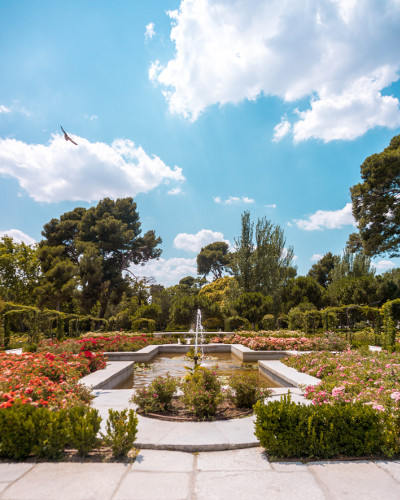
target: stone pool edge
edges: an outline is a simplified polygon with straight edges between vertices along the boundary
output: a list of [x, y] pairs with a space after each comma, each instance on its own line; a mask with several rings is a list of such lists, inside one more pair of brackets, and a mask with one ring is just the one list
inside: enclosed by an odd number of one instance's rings
[[[291, 388], [301, 388], [302, 386], [317, 385], [321, 380], [300, 372], [281, 363], [280, 359], [289, 356], [298, 355], [299, 351], [255, 351], [245, 346], [238, 344], [207, 344], [202, 347], [205, 353], [220, 352], [229, 352], [244, 362], [258, 361], [259, 370], [261, 374], [270, 378], [282, 386], [276, 389]], [[106, 368], [90, 374], [80, 379], [81, 383], [94, 390], [99, 389], [112, 389], [133, 372], [134, 362], [149, 362], [157, 355], [161, 353], [186, 353], [192, 346], [174, 344], [148, 346], [136, 352], [116, 352], [104, 353], [108, 360]]]

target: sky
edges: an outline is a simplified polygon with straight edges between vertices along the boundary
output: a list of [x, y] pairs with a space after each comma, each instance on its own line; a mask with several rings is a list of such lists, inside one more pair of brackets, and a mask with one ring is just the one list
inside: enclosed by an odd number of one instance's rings
[[[288, 246], [293, 246], [298, 275], [305, 275], [316, 261], [329, 251], [340, 255], [350, 233], [357, 231], [351, 211], [350, 187], [360, 181], [360, 167], [366, 157], [383, 150], [400, 130], [400, 0], [202, 0], [117, 0], [63, 0], [0, 2], [0, 232], [30, 244], [40, 241], [43, 224], [79, 206], [89, 208], [103, 198], [134, 197], [144, 232], [152, 229], [163, 239], [161, 259], [133, 269], [136, 275], [153, 276], [157, 283], [171, 286], [187, 275], [196, 276], [196, 257], [202, 247], [214, 241], [227, 241], [232, 248], [241, 231], [241, 213], [249, 211], [253, 221], [265, 216], [284, 230]], [[400, 266], [400, 260], [381, 255], [373, 260], [378, 273]], [[60, 125], [78, 145], [63, 139]]]

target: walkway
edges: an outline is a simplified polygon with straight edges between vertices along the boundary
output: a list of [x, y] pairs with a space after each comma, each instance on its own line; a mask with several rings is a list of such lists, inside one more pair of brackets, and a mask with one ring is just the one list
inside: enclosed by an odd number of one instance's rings
[[[254, 447], [259, 445], [254, 433], [254, 416], [223, 421], [205, 422], [175, 422], [158, 420], [139, 416], [137, 447], [143, 449], [174, 450], [191, 452], [210, 451], [216, 451]], [[108, 409], [121, 410], [128, 407], [135, 408], [128, 402], [133, 393], [133, 389], [121, 389], [117, 390], [94, 390], [96, 397], [91, 405], [98, 409], [102, 419], [103, 427], [108, 417]], [[296, 388], [290, 388], [293, 401], [304, 401], [301, 390]], [[272, 399], [279, 399], [283, 393], [287, 393], [288, 388], [273, 388], [275, 395]], [[306, 404], [310, 402], [306, 400]]]
[[235, 500], [252, 499], [312, 500], [327, 499], [399, 500], [400, 488], [400, 462], [373, 461], [343, 462], [316, 462], [308, 464], [275, 462], [269, 463], [260, 447], [247, 449], [193, 454], [175, 451], [141, 450], [134, 464], [114, 463], [106, 464], [98, 463], [0, 463], [0, 500], [185, 500]]

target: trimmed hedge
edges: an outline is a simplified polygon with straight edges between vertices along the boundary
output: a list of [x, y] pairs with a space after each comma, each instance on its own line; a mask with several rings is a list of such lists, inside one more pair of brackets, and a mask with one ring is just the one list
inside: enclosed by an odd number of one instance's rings
[[358, 403], [312, 405], [308, 406], [291, 402], [290, 395], [282, 397], [281, 401], [276, 401], [265, 404], [257, 402], [254, 408], [256, 414], [255, 435], [271, 457], [282, 458], [324, 459], [342, 457], [387, 456], [391, 457], [399, 453], [399, 417], [375, 410], [370, 406]]
[[[103, 443], [98, 437], [101, 420], [97, 410], [89, 407], [76, 407], [54, 411], [44, 407], [36, 407], [32, 405], [13, 404], [11, 407], [0, 409], [0, 458], [15, 460], [21, 460], [34, 456], [49, 459], [56, 459], [60, 457], [66, 448], [76, 448], [80, 456], [84, 456]], [[113, 411], [106, 423], [107, 435], [103, 436], [107, 444], [111, 445], [114, 456], [118, 457], [130, 450], [136, 437], [138, 420], [131, 409], [127, 418], [126, 412]]]

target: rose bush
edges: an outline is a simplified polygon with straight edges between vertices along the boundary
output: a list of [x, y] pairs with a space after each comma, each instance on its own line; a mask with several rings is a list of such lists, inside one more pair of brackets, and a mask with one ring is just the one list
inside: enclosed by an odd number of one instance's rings
[[336, 354], [327, 352], [309, 353], [299, 356], [295, 356], [282, 360], [286, 365], [294, 368], [299, 371], [322, 379], [321, 383], [314, 387], [307, 387], [305, 393], [307, 398], [312, 400], [313, 404], [332, 403], [351, 403], [360, 402], [370, 406], [379, 411], [397, 411], [400, 406], [400, 353], [390, 353], [386, 351], [378, 352], [373, 352], [365, 350], [349, 350]]
[[60, 354], [46, 353], [25, 353], [18, 355], [0, 353], [0, 408], [6, 408], [11, 406], [15, 403], [54, 408], [65, 408], [77, 405], [86, 405], [92, 400], [91, 392], [84, 386], [77, 382], [80, 378], [99, 368], [103, 368], [106, 363], [104, 357], [101, 353], [96, 354], [86, 351], [76, 355], [69, 353]]

